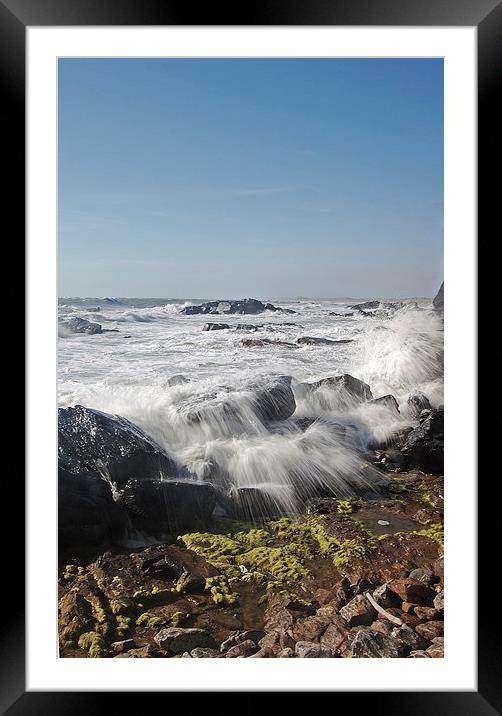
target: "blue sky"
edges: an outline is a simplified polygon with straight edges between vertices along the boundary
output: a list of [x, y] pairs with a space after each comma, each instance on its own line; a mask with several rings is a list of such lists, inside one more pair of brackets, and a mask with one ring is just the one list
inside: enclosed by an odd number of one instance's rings
[[443, 62], [433, 59], [64, 59], [59, 61], [59, 296], [208, 297], [313, 297], [434, 296], [443, 277]]

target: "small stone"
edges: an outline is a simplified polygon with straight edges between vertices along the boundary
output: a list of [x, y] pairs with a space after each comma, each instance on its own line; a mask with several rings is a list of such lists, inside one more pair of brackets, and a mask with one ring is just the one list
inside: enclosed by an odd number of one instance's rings
[[327, 647], [313, 642], [305, 641], [300, 641], [296, 643], [295, 650], [295, 655], [300, 658], [332, 658], [332, 651]]
[[339, 650], [346, 641], [348, 637], [348, 632], [346, 624], [340, 617], [336, 617], [334, 621], [330, 623], [320, 638], [320, 643], [329, 648], [334, 652], [338, 652]]
[[294, 650], [291, 648], [286, 648], [282, 650], [277, 654], [277, 658], [292, 658], [296, 655], [295, 654]]
[[402, 602], [402, 604], [401, 608], [404, 613], [414, 613], [415, 607], [419, 606], [418, 605], [408, 602]]
[[431, 621], [416, 625], [415, 629], [418, 634], [428, 641], [432, 641], [436, 637], [442, 636], [444, 632], [444, 623], [441, 621]]
[[408, 658], [430, 658], [430, 656], [426, 651], [420, 650], [414, 650], [416, 651], [411, 651]]
[[274, 652], [272, 648], [268, 647], [264, 647], [260, 649], [256, 653], [251, 655], [249, 658], [273, 658], [274, 656]]
[[372, 594], [373, 597], [378, 604], [384, 608], [398, 607], [401, 601], [396, 595], [396, 594], [389, 589], [388, 584], [383, 584], [375, 589]]
[[268, 647], [272, 647], [278, 645], [280, 640], [280, 633], [274, 630], [269, 632], [258, 642], [259, 646], [263, 648]]
[[418, 568], [410, 572], [409, 577], [414, 580], [420, 583], [431, 585], [435, 582], [435, 577], [434, 573], [430, 570], [422, 568]]
[[148, 645], [134, 649], [131, 649], [124, 653], [120, 653], [113, 658], [151, 658], [159, 655], [149, 643]]
[[434, 599], [433, 601], [435, 609], [442, 610], [444, 609], [444, 591], [440, 591]]
[[184, 652], [182, 656], [182, 658], [192, 658], [191, 654], [188, 652]]
[[415, 609], [415, 613], [418, 618], [423, 621], [442, 620], [443, 618], [443, 612], [432, 607], [427, 607], [417, 606]]
[[372, 631], [378, 632], [386, 636], [390, 636], [391, 632], [392, 632], [393, 626], [389, 621], [382, 619], [382, 620], [378, 619], [372, 623], [370, 627]]
[[194, 658], [214, 658], [219, 657], [220, 653], [217, 649], [197, 647], [190, 652], [190, 656]]
[[239, 644], [245, 641], [250, 640], [257, 643], [265, 636], [264, 630], [254, 629], [238, 632], [235, 636], [235, 643]]
[[227, 651], [226, 656], [229, 658], [248, 657], [260, 650], [259, 647], [254, 642], [250, 640], [246, 640], [232, 647]]
[[351, 626], [369, 625], [374, 620], [376, 613], [374, 609], [363, 594], [359, 594], [344, 607], [339, 612], [341, 617]]
[[117, 641], [112, 644], [112, 650], [118, 654], [127, 652], [131, 649], [136, 648], [137, 645], [133, 639], [126, 639], [128, 640]]
[[399, 596], [402, 601], [409, 602], [422, 605], [431, 599], [434, 593], [428, 585], [423, 583], [417, 582], [409, 577], [406, 578], [394, 580], [389, 583], [389, 589]]
[[432, 658], [444, 658], [444, 644], [439, 644], [433, 643], [426, 651], [427, 655]]
[[403, 650], [407, 651], [411, 649], [414, 650], [420, 650], [425, 649], [427, 645], [427, 641], [418, 634], [407, 624], [404, 624], [400, 627], [394, 628], [391, 633], [391, 637], [401, 642], [403, 646]]
[[357, 633], [348, 653], [349, 658], [396, 658], [400, 656], [398, 645], [392, 638], [387, 637], [380, 633], [367, 630], [362, 630]]
[[315, 616], [307, 617], [303, 619], [299, 619], [295, 624], [292, 631], [292, 635], [295, 641], [317, 641], [326, 628], [327, 623], [329, 623], [329, 619], [324, 618], [316, 614]]
[[197, 647], [210, 648], [216, 648], [219, 646], [209, 632], [203, 629], [187, 628], [171, 627], [159, 631], [154, 637], [155, 642], [170, 655], [182, 654], [186, 651], [191, 651]]

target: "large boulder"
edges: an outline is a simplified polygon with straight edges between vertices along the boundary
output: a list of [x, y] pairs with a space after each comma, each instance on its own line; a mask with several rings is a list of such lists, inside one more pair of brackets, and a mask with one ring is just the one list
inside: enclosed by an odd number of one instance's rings
[[110, 415], [97, 410], [78, 405], [74, 407], [58, 409], [58, 445], [59, 467], [74, 475], [92, 472], [99, 472], [108, 478], [120, 488], [131, 478], [148, 480], [177, 476], [177, 467], [172, 458], [139, 428], [123, 417]]
[[435, 309], [442, 312], [444, 311], [444, 281], [440, 287], [437, 293], [432, 302]]
[[379, 308], [380, 304], [380, 300], [372, 300], [374, 301], [369, 301], [358, 304], [350, 305], [349, 307], [350, 309], [363, 310], [368, 309], [370, 310]]
[[72, 474], [63, 469], [58, 470], [58, 533], [60, 556], [73, 552], [88, 552], [113, 543], [121, 537], [126, 527], [125, 515], [121, 507], [113, 497], [111, 486], [96, 472], [82, 473], [78, 475]]
[[[291, 376], [280, 376], [259, 379], [238, 388], [221, 387], [205, 395], [188, 396], [186, 403], [179, 403], [179, 409], [180, 413], [188, 423], [194, 424], [208, 422], [213, 425], [224, 423], [228, 425], [232, 424], [235, 429], [246, 424], [250, 418], [245, 406], [246, 400], [253, 411], [255, 417], [265, 424], [286, 419], [292, 415], [297, 407], [291, 386]], [[242, 392], [247, 393], [246, 397], [241, 396]]]
[[421, 392], [417, 392], [412, 394], [408, 398], [407, 403], [409, 411], [411, 417], [418, 418], [423, 410], [431, 410], [431, 405], [429, 400], [425, 394]]
[[346, 398], [356, 402], [364, 402], [372, 399], [372, 394], [370, 386], [362, 381], [348, 374], [325, 378], [313, 383], [307, 383], [301, 384], [303, 388], [312, 393], [329, 390], [334, 391]]
[[405, 457], [409, 465], [416, 467], [425, 472], [436, 474], [443, 474], [444, 468], [444, 412], [443, 408], [424, 410], [420, 417], [420, 425], [412, 430], [408, 435], [401, 452]]
[[186, 530], [197, 530], [207, 525], [211, 518], [215, 505], [215, 493], [212, 484], [187, 481], [140, 480], [130, 479], [121, 492], [121, 499], [134, 527], [148, 533], [165, 533], [178, 534]]
[[238, 300], [230, 300], [210, 301], [197, 305], [187, 306], [179, 311], [185, 315], [204, 315], [208, 314], [213, 315], [229, 314], [252, 315], [262, 313], [268, 310], [273, 312], [294, 313], [294, 310], [277, 307], [270, 303], [264, 303], [256, 299], [249, 298]]

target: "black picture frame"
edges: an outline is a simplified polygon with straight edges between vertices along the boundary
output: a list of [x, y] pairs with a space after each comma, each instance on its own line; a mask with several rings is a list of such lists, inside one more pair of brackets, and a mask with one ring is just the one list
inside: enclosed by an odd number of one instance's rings
[[[309, 0], [308, 4], [297, 0], [265, 0], [252, 6], [245, 4], [229, 6], [209, 4], [195, 8], [191, 4], [164, 0], [0, 0], [0, 79], [3, 100], [4, 140], [11, 152], [12, 160], [4, 165], [4, 178], [9, 179], [3, 190], [5, 212], [13, 218], [9, 237], [12, 248], [24, 246], [25, 186], [25, 70], [26, 30], [27, 26], [172, 25], [291, 25], [476, 26], [478, 30], [478, 160], [479, 174], [478, 193], [479, 231], [497, 226], [495, 220], [497, 183], [490, 172], [494, 162], [500, 172], [494, 140], [500, 134], [501, 116], [495, 109], [496, 94], [502, 79], [502, 2], [498, 0], [368, 0]], [[7, 585], [8, 608], [5, 612], [0, 637], [0, 712], [13, 716], [48, 713], [77, 715], [100, 710], [100, 702], [117, 709], [116, 695], [87, 692], [25, 692], [25, 637], [23, 537], [20, 525], [24, 523], [24, 488], [19, 461], [20, 451], [10, 470], [9, 485], [9, 513], [16, 511], [17, 539], [2, 554], [2, 572]], [[337, 709], [344, 695], [351, 699], [351, 709], [368, 708], [371, 713], [400, 714], [485, 715], [502, 714], [500, 642], [494, 633], [493, 612], [481, 610], [478, 625], [478, 692], [380, 692], [336, 693]], [[479, 554], [490, 549], [486, 527], [479, 530]], [[489, 515], [494, 506], [483, 504], [483, 510]], [[481, 524], [493, 524], [488, 517]]]

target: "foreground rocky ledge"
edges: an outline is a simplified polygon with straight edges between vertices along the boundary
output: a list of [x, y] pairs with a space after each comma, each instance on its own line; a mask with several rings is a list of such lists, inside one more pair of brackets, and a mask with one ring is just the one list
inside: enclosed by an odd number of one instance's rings
[[282, 517], [259, 526], [227, 520], [216, 521], [204, 532], [186, 533], [144, 549], [111, 551], [88, 560], [69, 560], [60, 570], [59, 632], [61, 657], [169, 658], [383, 658], [392, 657], [431, 658], [443, 657], [443, 609], [442, 478], [415, 470], [408, 472], [392, 472], [389, 486], [378, 500], [319, 498], [310, 501], [303, 517], [295, 523]]

